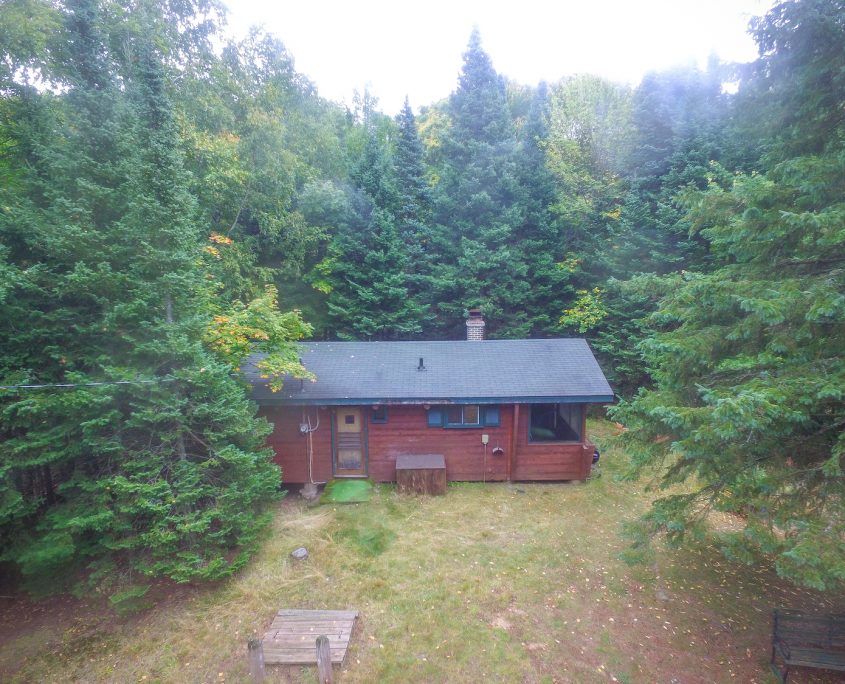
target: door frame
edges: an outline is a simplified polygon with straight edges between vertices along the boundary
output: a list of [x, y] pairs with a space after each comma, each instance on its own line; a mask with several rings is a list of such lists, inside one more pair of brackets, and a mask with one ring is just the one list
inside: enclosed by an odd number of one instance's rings
[[361, 417], [362, 473], [358, 474], [337, 474], [337, 422], [338, 408], [331, 408], [331, 460], [332, 478], [342, 478], [347, 479], [364, 478], [368, 478], [369, 468], [368, 433], [369, 415], [364, 406], [349, 406], [344, 408], [357, 408]]

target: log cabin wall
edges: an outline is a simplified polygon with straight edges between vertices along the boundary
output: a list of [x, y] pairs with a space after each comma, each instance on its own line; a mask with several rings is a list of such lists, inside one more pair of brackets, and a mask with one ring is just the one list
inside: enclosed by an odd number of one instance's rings
[[[529, 443], [528, 436], [529, 408], [523, 405], [517, 413], [512, 405], [499, 405], [500, 425], [496, 427], [460, 428], [427, 427], [427, 410], [421, 405], [389, 405], [386, 423], [372, 423], [372, 407], [361, 407], [366, 419], [369, 477], [377, 481], [394, 481], [396, 457], [403, 454], [439, 453], [445, 456], [448, 481], [554, 480], [577, 480], [586, 478], [590, 471], [593, 447], [589, 442], [579, 443]], [[300, 483], [308, 481], [308, 437], [299, 430], [300, 423], [309, 416], [313, 427], [319, 415], [320, 425], [312, 434], [313, 448], [312, 474], [315, 482], [325, 482], [332, 478], [332, 452], [331, 427], [334, 413], [331, 408], [263, 407], [260, 413], [276, 426], [267, 443], [276, 453], [276, 461], [282, 468], [283, 482]], [[485, 464], [484, 446], [481, 441], [482, 434], [489, 435]], [[492, 452], [497, 445], [505, 451], [504, 455], [494, 456]], [[519, 417], [513, 432], [515, 413]], [[508, 464], [512, 474], [508, 478]]]

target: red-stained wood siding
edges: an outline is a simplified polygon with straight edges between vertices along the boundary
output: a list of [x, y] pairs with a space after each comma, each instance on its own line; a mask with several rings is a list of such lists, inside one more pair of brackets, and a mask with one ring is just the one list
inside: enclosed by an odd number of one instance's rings
[[[584, 479], [589, 474], [593, 447], [588, 444], [529, 444], [528, 439], [528, 420], [531, 412], [522, 407], [514, 441], [512, 432], [514, 411], [512, 405], [500, 405], [500, 423], [499, 427], [459, 428], [427, 427], [427, 412], [423, 406], [395, 405], [388, 407], [388, 421], [382, 425], [369, 421], [373, 409], [365, 406], [369, 477], [377, 481], [395, 481], [396, 457], [403, 454], [422, 454], [439, 453], [445, 456], [448, 481], [496, 481], [507, 480], [508, 451], [516, 444], [516, 453], [510, 453], [513, 480], [567, 480]], [[299, 425], [307, 414], [314, 426], [319, 414], [320, 426], [313, 434], [313, 479], [317, 482], [327, 482], [332, 476], [331, 426], [334, 414], [331, 408], [264, 407], [261, 412], [275, 427], [267, 442], [276, 452], [275, 460], [282, 468], [283, 482], [300, 483], [308, 481], [308, 437], [299, 432]], [[483, 434], [489, 435], [485, 464], [485, 449], [480, 439]], [[504, 449], [504, 455], [492, 456], [495, 446]]]
[[276, 454], [275, 461], [282, 467], [282, 482], [304, 483], [309, 481], [308, 470], [308, 436], [300, 432], [299, 424], [309, 417], [313, 427], [319, 415], [319, 427], [311, 436], [313, 443], [313, 459], [312, 472], [314, 482], [326, 482], [332, 478], [331, 424], [332, 412], [328, 409], [319, 409], [315, 407], [262, 407], [260, 413], [274, 424], [274, 429], [267, 441]]
[[[448, 481], [507, 480], [505, 456], [492, 456], [492, 450], [497, 446], [507, 450], [510, 443], [511, 407], [500, 407], [500, 427], [458, 428], [427, 427], [427, 413], [423, 406], [389, 406], [388, 411], [388, 421], [384, 424], [370, 424], [368, 435], [370, 476], [377, 481], [391, 481], [395, 479], [395, 462], [398, 455], [420, 453], [438, 453], [445, 456]], [[481, 441], [482, 434], [489, 435], [486, 462], [486, 478], [484, 463], [484, 446]]]
[[[528, 438], [530, 415], [530, 408], [524, 405], [519, 413], [519, 423], [516, 427], [516, 441], [517, 447], [513, 465], [513, 480], [582, 480], [588, 476], [591, 468], [593, 446], [588, 443], [531, 443]], [[586, 434], [585, 425], [582, 425], [582, 435]]]

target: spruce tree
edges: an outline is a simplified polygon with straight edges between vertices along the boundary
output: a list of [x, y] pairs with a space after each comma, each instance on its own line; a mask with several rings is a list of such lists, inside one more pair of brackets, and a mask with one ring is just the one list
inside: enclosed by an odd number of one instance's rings
[[[689, 223], [709, 240], [717, 268], [711, 272], [683, 272], [663, 279], [663, 298], [650, 320], [653, 332], [643, 345], [657, 385], [621, 407], [615, 415], [628, 427], [625, 437], [637, 473], [662, 465], [664, 486], [685, 482], [690, 491], [666, 495], [657, 501], [638, 529], [644, 535], [665, 531], [674, 540], [704, 530], [709, 509], [734, 512], [742, 530], [719, 533], [720, 545], [731, 558], [751, 563], [764, 556], [773, 560], [779, 574], [798, 583], [822, 589], [840, 588], [845, 580], [845, 412], [843, 346], [845, 338], [845, 205], [841, 188], [845, 170], [845, 123], [840, 100], [827, 90], [845, 74], [845, 14], [842, 2], [810, 0], [782, 2], [754, 25], [761, 56], [738, 96], [755, 99], [754, 116], [762, 120], [774, 138], [762, 163], [764, 173], [734, 175], [726, 187], [715, 183], [705, 191], [686, 196]], [[822, 107], [809, 120], [801, 117], [808, 98]], [[826, 136], [818, 138], [817, 122], [825, 122]]]
[[514, 230], [522, 222], [522, 209], [518, 204], [515, 157], [516, 140], [509, 112], [504, 81], [496, 72], [488, 54], [483, 50], [477, 28], [472, 33], [463, 61], [458, 87], [450, 97], [447, 109], [451, 124], [442, 143], [445, 164], [437, 170], [441, 177], [435, 193], [435, 219], [437, 226], [434, 245], [445, 257], [433, 274], [433, 288], [441, 334], [461, 336], [463, 315], [467, 306], [481, 305], [498, 336], [522, 337], [529, 326], [522, 305], [531, 292], [527, 280], [527, 269], [515, 244], [517, 240]]
[[[327, 306], [333, 334], [345, 339], [408, 339], [418, 336], [423, 329], [427, 308], [418, 298], [420, 278], [417, 261], [412, 257], [408, 237], [400, 234], [396, 215], [407, 202], [407, 189], [399, 187], [389, 154], [372, 119], [365, 123], [367, 138], [361, 156], [350, 175], [358, 188], [350, 188], [339, 198], [342, 209], [334, 213], [335, 232], [323, 265], [325, 286], [328, 291]], [[326, 213], [324, 207], [314, 214]]]
[[[482, 47], [480, 33], [475, 27], [471, 33], [467, 48], [463, 55], [463, 65], [458, 81], [458, 86], [449, 99], [449, 107], [456, 133], [459, 142], [472, 142], [494, 146], [500, 145], [512, 136], [512, 128], [506, 100], [504, 79], [495, 71], [490, 57]], [[467, 153], [471, 150], [464, 148]]]
[[54, 38], [67, 55], [49, 75], [65, 89], [60, 95], [29, 89], [14, 101], [18, 116], [4, 124], [10, 166], [16, 169], [17, 187], [3, 189], [0, 235], [15, 275], [0, 312], [9, 325], [0, 339], [0, 375], [4, 384], [48, 386], [5, 390], [0, 399], [0, 517], [3, 529], [2, 558], [16, 563], [31, 586], [57, 588], [83, 567], [90, 581], [113, 593], [115, 602], [144, 593], [143, 585], [127, 593], [118, 578], [156, 576], [182, 581], [221, 578], [243, 565], [253, 549], [280, 476], [262, 442], [269, 429], [230, 374], [232, 367], [211, 355], [200, 343], [212, 311], [201, 257], [202, 235], [178, 149], [177, 129], [167, 91], [168, 73], [151, 27], [163, 19], [150, 4], [130, 18], [115, 5], [88, 0], [73, 0], [63, 5], [63, 30]]
[[333, 267], [330, 277], [332, 287], [328, 300], [329, 315], [334, 322], [336, 334], [342, 339], [357, 340], [392, 340], [413, 339], [421, 333], [426, 310], [412, 295], [410, 275], [412, 268], [407, 252], [390, 213], [376, 208], [370, 208], [368, 218], [346, 227], [340, 231], [332, 246]]
[[528, 325], [524, 336], [538, 337], [558, 334], [560, 314], [571, 301], [574, 293], [571, 271], [561, 267], [570, 249], [563, 224], [552, 210], [558, 200], [558, 188], [555, 177], [550, 169], [547, 153], [551, 114], [551, 105], [548, 86], [542, 82], [533, 93], [525, 122], [519, 134], [516, 161], [516, 173], [519, 194], [517, 203], [522, 209], [522, 222], [514, 231], [519, 240], [517, 247], [529, 269], [531, 284], [530, 296], [525, 299], [523, 306]]
[[414, 115], [406, 96], [403, 107], [396, 119], [398, 126], [393, 163], [397, 196], [396, 208], [395, 212], [400, 231], [407, 243], [410, 250], [415, 253], [417, 259], [422, 260], [430, 240], [431, 200], [431, 192], [426, 177], [423, 156], [423, 150], [417, 129]]
[[629, 396], [649, 380], [647, 366], [638, 346], [646, 335], [642, 319], [654, 311], [660, 290], [648, 274], [704, 267], [709, 259], [707, 241], [700, 232], [692, 232], [680, 199], [684, 193], [703, 190], [711, 183], [730, 182], [730, 174], [713, 163], [726, 159], [726, 150], [736, 147], [729, 143], [727, 126], [731, 108], [726, 96], [721, 93], [722, 68], [712, 61], [705, 73], [696, 68], [680, 68], [648, 75], [627, 101], [628, 113], [623, 127], [601, 131], [599, 184], [579, 194], [585, 197], [607, 197], [613, 201], [605, 204], [600, 215], [581, 224], [593, 226], [587, 233], [592, 239], [582, 247], [591, 255], [584, 259], [597, 283], [606, 315], [588, 330], [594, 345], [615, 389], [623, 396]]
[[[396, 118], [398, 126], [392, 163], [396, 194], [395, 216], [396, 226], [407, 254], [408, 284], [408, 295], [421, 310], [427, 310], [431, 302], [431, 276], [434, 265], [439, 256], [432, 248], [432, 196], [425, 169], [422, 146], [417, 128], [415, 117], [406, 96], [402, 110]], [[420, 322], [422, 331], [428, 331], [431, 325], [431, 315], [426, 315]]]

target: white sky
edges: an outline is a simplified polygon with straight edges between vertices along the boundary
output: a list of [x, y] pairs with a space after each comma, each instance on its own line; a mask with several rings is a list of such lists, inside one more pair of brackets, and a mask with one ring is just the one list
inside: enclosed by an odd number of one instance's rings
[[353, 92], [368, 87], [386, 114], [397, 113], [407, 93], [414, 110], [445, 97], [455, 89], [464, 51], [473, 25], [479, 26], [483, 45], [498, 72], [523, 84], [535, 85], [541, 80], [553, 82], [573, 73], [590, 73], [635, 85], [648, 70], [659, 70], [693, 61], [704, 66], [709, 54], [716, 53], [723, 61], [750, 61], [756, 57], [756, 46], [746, 31], [749, 18], [766, 12], [773, 0], [511, 0], [426, 0], [412, 3], [400, 0], [223, 0], [229, 6], [229, 31], [240, 38], [251, 25], [260, 25], [282, 40], [295, 60], [296, 69], [311, 79], [323, 97], [350, 104]]

